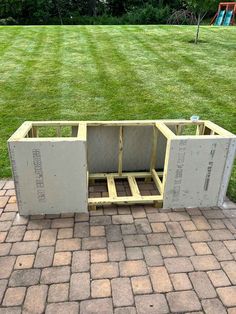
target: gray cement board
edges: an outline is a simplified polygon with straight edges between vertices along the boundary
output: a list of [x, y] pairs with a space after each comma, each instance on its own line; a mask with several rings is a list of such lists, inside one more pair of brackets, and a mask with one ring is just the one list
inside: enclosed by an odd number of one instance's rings
[[13, 172], [16, 188], [19, 210], [21, 215], [45, 213], [50, 214], [72, 212], [87, 212], [87, 185], [84, 183], [87, 182], [86, 143], [82, 141], [75, 140], [65, 141], [38, 141], [37, 140], [9, 142], [9, 151], [11, 159]]
[[176, 139], [171, 141], [171, 142], [166, 181], [164, 189], [164, 196], [163, 207], [167, 208], [171, 207], [175, 208], [188, 207], [200, 207], [217, 206], [218, 202], [220, 189], [225, 165], [227, 158], [227, 150], [230, 140], [225, 138], [213, 139], [207, 139], [203, 137], [202, 139]]

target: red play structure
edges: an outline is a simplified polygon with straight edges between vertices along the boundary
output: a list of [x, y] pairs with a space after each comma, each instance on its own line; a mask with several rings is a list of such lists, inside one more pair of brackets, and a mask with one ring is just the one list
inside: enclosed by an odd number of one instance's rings
[[211, 21], [211, 25], [220, 26], [228, 26], [233, 25], [235, 24], [236, 8], [236, 2], [221, 2], [220, 4], [219, 2], [218, 10], [217, 12]]

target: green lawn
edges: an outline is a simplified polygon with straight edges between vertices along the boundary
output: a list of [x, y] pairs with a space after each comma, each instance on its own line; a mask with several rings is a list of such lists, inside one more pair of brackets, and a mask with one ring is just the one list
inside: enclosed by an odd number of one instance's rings
[[[0, 27], [0, 177], [7, 177], [11, 175], [6, 143], [9, 136], [26, 120], [61, 120], [132, 119], [187, 118], [196, 113], [203, 119], [209, 119], [231, 131], [236, 133], [236, 82], [235, 78], [236, 62], [236, 27], [202, 27], [200, 36], [203, 41], [198, 47], [188, 42], [194, 38], [195, 27], [189, 26], [53, 26], [22, 27]], [[228, 193], [236, 201], [236, 168], [235, 166]]]

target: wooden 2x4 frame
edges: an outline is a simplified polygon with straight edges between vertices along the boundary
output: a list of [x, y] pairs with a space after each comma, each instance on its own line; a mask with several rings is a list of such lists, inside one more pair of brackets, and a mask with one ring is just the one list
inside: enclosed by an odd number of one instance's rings
[[[221, 205], [225, 195], [235, 155], [235, 136], [229, 132], [209, 121], [201, 120], [195, 122], [188, 120], [144, 120], [140, 121], [47, 121], [26, 122], [13, 134], [8, 143], [19, 208], [21, 214], [37, 213], [80, 212], [111, 204], [152, 204], [156, 206], [173, 207], [200, 207]], [[88, 197], [88, 186], [90, 181], [107, 180], [108, 197]], [[96, 158], [90, 158], [92, 153], [96, 155], [96, 147], [103, 144], [103, 140], [110, 145], [105, 147], [110, 156], [105, 163], [108, 167], [104, 167], [101, 161], [100, 169], [96, 164]], [[153, 181], [159, 193], [158, 195], [141, 195], [137, 182], [141, 178]], [[132, 196], [118, 196], [115, 183], [116, 179], [127, 179]], [[32, 150], [40, 152], [43, 161], [36, 159], [42, 169], [40, 174], [35, 173], [35, 161], [32, 162]], [[136, 155], [132, 154], [132, 143], [140, 137], [140, 153], [139, 160], [135, 162], [139, 142], [136, 146]], [[41, 129], [52, 128], [56, 131], [53, 136], [45, 134], [41, 137]], [[61, 145], [57, 153], [62, 154], [60, 160], [49, 161], [55, 156], [54, 152], [57, 145]], [[44, 191], [39, 187], [37, 175], [45, 178]], [[32, 184], [31, 195], [25, 193], [26, 185], [30, 180]], [[57, 182], [58, 178], [65, 181], [62, 189]], [[161, 152], [163, 156], [162, 161], [158, 166], [157, 159]], [[145, 147], [150, 147], [148, 153], [142, 152], [143, 142]], [[59, 208], [56, 199], [58, 194], [62, 195]], [[49, 183], [58, 190], [49, 191]], [[75, 156], [66, 150], [70, 150], [70, 146], [73, 147]], [[185, 129], [189, 127], [193, 129], [190, 135]], [[25, 169], [29, 180], [23, 179]], [[72, 182], [66, 176], [66, 172], [70, 173]], [[28, 147], [23, 155], [22, 147]], [[96, 166], [100, 171], [91, 171], [90, 168], [96, 169]], [[63, 128], [67, 128], [67, 133], [63, 134]], [[144, 165], [142, 169], [138, 169], [139, 165]], [[63, 157], [63, 153], [67, 156], [65, 161]], [[109, 166], [109, 158], [113, 160]], [[74, 196], [78, 190], [78, 197]], [[127, 143], [131, 144], [128, 148]], [[196, 183], [192, 184], [193, 179]]]

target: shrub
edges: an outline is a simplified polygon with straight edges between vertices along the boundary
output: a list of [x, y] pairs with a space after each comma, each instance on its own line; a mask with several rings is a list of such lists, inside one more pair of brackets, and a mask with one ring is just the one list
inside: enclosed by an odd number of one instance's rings
[[14, 18], [10, 17], [2, 19], [0, 19], [0, 25], [16, 25], [17, 23], [17, 22]]

